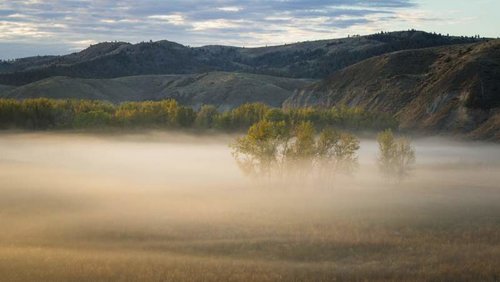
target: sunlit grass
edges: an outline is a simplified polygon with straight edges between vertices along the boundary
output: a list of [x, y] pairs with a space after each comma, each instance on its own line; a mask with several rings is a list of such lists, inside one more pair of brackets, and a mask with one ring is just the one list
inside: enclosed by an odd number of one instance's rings
[[356, 177], [336, 179], [334, 185], [301, 186], [288, 183], [256, 184], [243, 178], [234, 163], [225, 143], [195, 142], [149, 142], [145, 139], [74, 136], [11, 135], [0, 140], [0, 281], [303, 281], [423, 281], [498, 281], [500, 274], [500, 200], [498, 165], [481, 156], [486, 153], [493, 158], [498, 152], [496, 147], [475, 147], [463, 155], [480, 157], [449, 164], [436, 162], [428, 144], [416, 143], [421, 164], [406, 182], [396, 184], [379, 177], [374, 171], [374, 152], [367, 150], [372, 143], [362, 143], [361, 168]]

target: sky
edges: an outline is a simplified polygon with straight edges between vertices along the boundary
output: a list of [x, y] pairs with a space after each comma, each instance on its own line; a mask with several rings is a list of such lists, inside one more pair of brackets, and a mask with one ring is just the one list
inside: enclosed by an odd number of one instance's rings
[[216, 44], [250, 47], [282, 44], [303, 41], [346, 37], [351, 34], [369, 34], [377, 32], [415, 29], [454, 35], [500, 37], [500, 18], [497, 14], [500, 9], [500, 0], [290, 0], [125, 0], [121, 1], [107, 0], [0, 0], [0, 59], [10, 59], [29, 56], [67, 54], [87, 48], [91, 44], [106, 41], [123, 41], [135, 43], [143, 41], [168, 40], [191, 46], [198, 46]]

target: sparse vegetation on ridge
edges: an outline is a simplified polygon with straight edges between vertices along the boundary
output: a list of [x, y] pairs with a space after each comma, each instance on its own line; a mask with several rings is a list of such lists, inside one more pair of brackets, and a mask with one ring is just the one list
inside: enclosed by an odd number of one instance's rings
[[371, 57], [402, 50], [478, 42], [484, 39], [445, 36], [416, 30], [408, 30], [348, 38], [302, 42], [294, 44], [256, 48], [243, 48], [228, 46], [206, 46], [193, 48], [165, 40], [154, 42], [144, 42], [136, 44], [121, 42], [105, 42], [94, 45], [80, 52], [62, 56], [29, 57], [8, 62], [0, 62], [0, 84], [15, 85], [22, 85], [53, 76], [66, 76], [84, 78], [110, 78], [134, 75], [203, 73], [207, 71], [237, 71], [287, 77], [306, 78], [324, 78], [336, 71]]

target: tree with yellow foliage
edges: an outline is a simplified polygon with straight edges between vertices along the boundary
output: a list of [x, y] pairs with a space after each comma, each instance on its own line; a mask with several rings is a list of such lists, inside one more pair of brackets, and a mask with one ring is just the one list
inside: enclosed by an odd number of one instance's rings
[[387, 176], [396, 179], [397, 181], [401, 181], [409, 175], [416, 161], [415, 150], [409, 139], [404, 137], [396, 138], [390, 129], [379, 133], [377, 139], [379, 146], [378, 166], [382, 173]]

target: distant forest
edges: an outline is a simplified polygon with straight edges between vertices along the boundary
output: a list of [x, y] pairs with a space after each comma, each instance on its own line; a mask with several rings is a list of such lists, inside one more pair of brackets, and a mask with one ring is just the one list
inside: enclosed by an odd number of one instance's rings
[[303, 122], [310, 122], [318, 129], [333, 128], [357, 131], [365, 130], [370, 131], [377, 131], [389, 128], [398, 128], [398, 122], [391, 114], [366, 111], [360, 108], [352, 108], [345, 106], [341, 106], [330, 108], [315, 108], [285, 109], [273, 108], [261, 103], [244, 104], [234, 109], [223, 112], [218, 111], [215, 106], [205, 105], [197, 109], [180, 105], [174, 100], [135, 102], [122, 103], [118, 105], [96, 100], [58, 100], [42, 98], [21, 100], [7, 99], [0, 99], [0, 129], [20, 129], [35, 130], [62, 129], [137, 128], [160, 129], [186, 129], [191, 128], [199, 130], [243, 131], [259, 121], [283, 122], [290, 127]]

